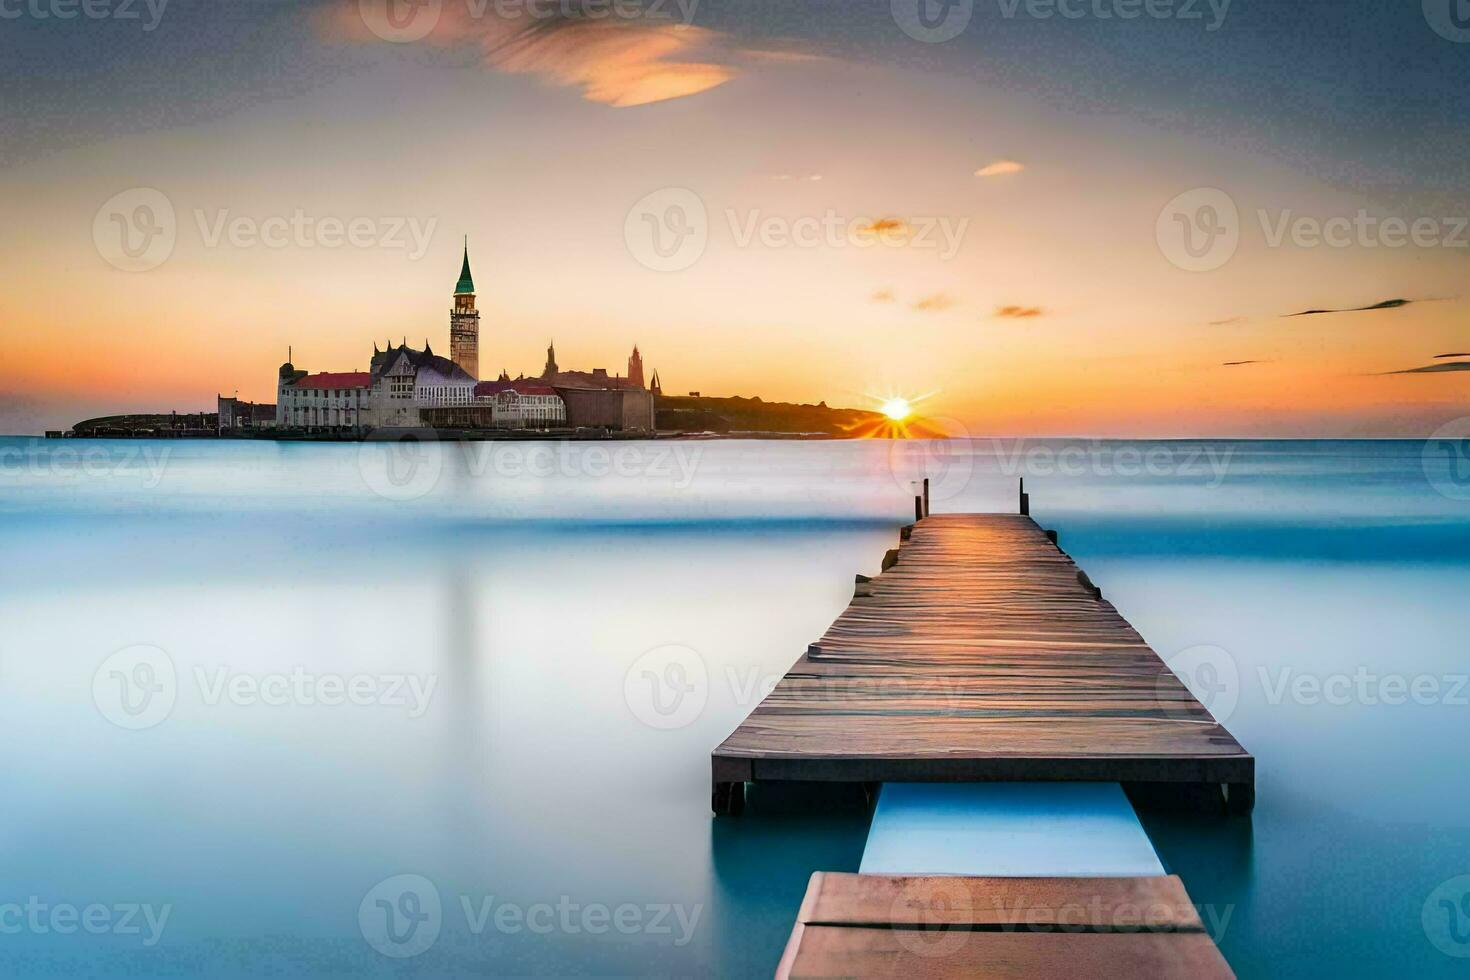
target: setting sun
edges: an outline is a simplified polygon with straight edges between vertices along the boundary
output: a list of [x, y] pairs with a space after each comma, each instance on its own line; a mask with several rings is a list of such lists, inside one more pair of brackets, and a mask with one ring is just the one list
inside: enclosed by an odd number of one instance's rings
[[890, 419], [897, 421], [902, 421], [908, 418], [912, 413], [912, 407], [907, 399], [895, 397], [888, 400], [882, 405], [881, 411]]

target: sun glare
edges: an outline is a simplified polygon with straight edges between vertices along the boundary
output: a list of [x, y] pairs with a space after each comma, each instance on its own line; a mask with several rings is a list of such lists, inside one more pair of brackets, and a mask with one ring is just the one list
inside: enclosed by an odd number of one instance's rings
[[882, 413], [890, 419], [896, 421], [902, 421], [908, 418], [912, 413], [912, 407], [907, 399], [895, 397], [888, 400], [883, 404], [881, 409]]

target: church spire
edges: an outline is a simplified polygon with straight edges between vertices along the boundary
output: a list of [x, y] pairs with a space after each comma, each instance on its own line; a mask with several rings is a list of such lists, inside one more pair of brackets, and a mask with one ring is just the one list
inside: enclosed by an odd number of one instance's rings
[[462, 269], [455, 290], [455, 295], [473, 295], [475, 291], [468, 254], [467, 235], [465, 241]]

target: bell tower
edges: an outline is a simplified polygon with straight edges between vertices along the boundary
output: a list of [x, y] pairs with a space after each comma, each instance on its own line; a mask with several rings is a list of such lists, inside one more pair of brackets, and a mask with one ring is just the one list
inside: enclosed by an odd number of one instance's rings
[[479, 379], [478, 367], [479, 363], [478, 348], [480, 315], [475, 306], [475, 289], [471, 272], [466, 238], [462, 269], [454, 293], [454, 306], [451, 312], [450, 335], [450, 359], [475, 379]]

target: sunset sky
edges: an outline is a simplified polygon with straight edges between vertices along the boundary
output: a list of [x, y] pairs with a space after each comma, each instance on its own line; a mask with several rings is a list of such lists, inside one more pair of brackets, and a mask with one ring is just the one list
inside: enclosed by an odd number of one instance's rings
[[[376, 339], [447, 348], [450, 298], [467, 235], [482, 312], [481, 375], [538, 373], [551, 339], [565, 368], [621, 370], [635, 341], [670, 393], [732, 394], [873, 408], [875, 396], [932, 394], [922, 408], [978, 434], [1417, 436], [1470, 412], [1470, 371], [1452, 368], [1470, 348], [1470, 41], [1413, 2], [1189, 2], [1201, 17], [1102, 17], [1130, 0], [1073, 0], [1074, 19], [1008, 0], [977, 0], [969, 23], [944, 43], [920, 40], [903, 2], [666, 0], [659, 17], [534, 18], [506, 0], [428, 0], [433, 29], [418, 41], [394, 37], [381, 0], [137, 2], [138, 20], [42, 17], [54, 0], [6, 0], [0, 19], [0, 186], [7, 222], [0, 238], [1, 432], [32, 433], [122, 411], [213, 410], [216, 392], [274, 401], [276, 370], [288, 352], [308, 371], [365, 370]], [[117, 269], [104, 204], [137, 187], [159, 192], [174, 212], [172, 254], [144, 272]], [[660, 272], [639, 243], [641, 200], [663, 207], [671, 192], [701, 204], [707, 247], [688, 267]], [[297, 215], [370, 229], [355, 246], [314, 230], [276, 247], [218, 230], [243, 217], [250, 228]], [[1239, 235], [1233, 255], [1181, 253], [1176, 209]], [[1361, 221], [1339, 244], [1315, 244], [1296, 219]], [[781, 235], [801, 220], [838, 222], [845, 232], [795, 244]], [[1419, 241], [1396, 245], [1382, 218], [1420, 227]], [[1409, 304], [1381, 310], [1289, 316], [1396, 300]], [[1239, 219], [1201, 208], [1223, 192]]]

